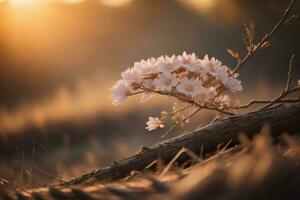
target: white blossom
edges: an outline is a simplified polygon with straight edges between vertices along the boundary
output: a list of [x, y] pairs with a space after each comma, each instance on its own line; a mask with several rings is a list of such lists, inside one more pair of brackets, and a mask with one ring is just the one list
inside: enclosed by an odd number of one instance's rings
[[116, 105], [117, 105], [123, 102], [128, 96], [132, 94], [132, 88], [123, 80], [119, 80], [111, 89], [113, 104]]
[[214, 87], [210, 87], [208, 88], [204, 88], [206, 89], [202, 91], [204, 92], [200, 94], [195, 97], [195, 100], [199, 103], [204, 103], [210, 100], [217, 95], [216, 88]]
[[207, 70], [207, 71], [210, 75], [215, 76], [216, 74], [216, 70], [222, 66], [222, 63], [218, 60], [213, 57], [210, 60], [208, 56], [209, 55], [205, 55], [203, 59], [201, 61], [202, 65], [203, 65], [205, 70]]
[[241, 84], [241, 81], [231, 76], [225, 79], [221, 80], [224, 86], [229, 90], [233, 92], [239, 92], [243, 90], [243, 88]]
[[147, 123], [146, 122], [147, 126], [146, 128], [149, 132], [150, 131], [157, 129], [158, 127], [163, 128], [164, 126], [163, 122], [157, 117], [149, 117], [149, 119]]
[[178, 58], [181, 62], [183, 67], [185, 67], [188, 71], [193, 72], [200, 72], [202, 64], [200, 60], [196, 57], [195, 53], [189, 54], [188, 54], [185, 52], [183, 52], [183, 54], [178, 56]]
[[[222, 95], [217, 92], [223, 92], [224, 90], [217, 91], [221, 83], [224, 87], [225, 91], [237, 92], [242, 91], [243, 88], [239, 79], [237, 73], [232, 74], [228, 67], [224, 65], [217, 59], [213, 57], [209, 58], [206, 54], [203, 59], [198, 59], [195, 53], [188, 54], [184, 51], [181, 55], [175, 56], [162, 56], [158, 58], [151, 58], [134, 63], [133, 67], [126, 70], [121, 74], [122, 78], [111, 90], [113, 99], [113, 104], [119, 104], [130, 95], [139, 93], [143, 93], [141, 100], [142, 102], [150, 100], [156, 93], [166, 92], [175, 98], [180, 95], [179, 99], [184, 101], [185, 99], [196, 102], [200, 104], [209, 102], [217, 105], [228, 104], [230, 100], [230, 97], [226, 95], [222, 96]], [[154, 117], [149, 123], [153, 121]]]
[[[215, 106], [226, 109], [228, 105], [232, 103], [231, 99], [229, 95], [222, 95], [221, 93], [225, 91], [238, 92], [243, 89], [237, 73], [232, 73], [227, 66], [223, 65], [220, 61], [213, 57], [209, 58], [206, 54], [203, 59], [198, 59], [195, 53], [188, 54], [184, 51], [181, 55], [175, 56], [162, 56], [158, 58], [151, 58], [134, 63], [134, 66], [121, 73], [122, 79], [117, 82], [111, 89], [113, 104], [116, 105], [122, 103], [128, 96], [136, 94], [142, 93], [141, 102], [149, 101], [155, 94], [165, 94], [177, 98], [181, 101], [188, 103], [199, 105], [205, 104], [203, 105]], [[164, 127], [164, 122], [160, 119], [156, 117], [149, 117], [146, 129], [150, 131]]]
[[199, 95], [204, 92], [205, 92], [205, 90], [202, 84], [202, 81], [198, 79], [191, 78], [191, 79], [185, 77], [185, 78], [180, 79], [180, 83], [176, 86], [178, 92], [185, 94], [185, 95], [195, 97]]
[[136, 62], [134, 65], [134, 69], [138, 72], [143, 76], [148, 76], [152, 74], [156, 74], [158, 71], [157, 64], [157, 60], [154, 58], [148, 58], [150, 59], [139, 61], [141, 62]]
[[174, 87], [178, 84], [179, 80], [176, 76], [176, 75], [169, 73], [161, 73], [158, 78], [154, 79], [154, 81], [153, 82], [157, 90], [166, 91], [171, 91], [173, 87]]
[[121, 73], [121, 75], [124, 81], [129, 85], [131, 85], [133, 83], [140, 83], [142, 81], [142, 77], [140, 73], [135, 69], [137, 68], [128, 68], [127, 70]]
[[214, 73], [216, 75], [214, 75], [216, 79], [221, 81], [222, 83], [226, 81], [227, 80], [229, 76], [228, 71], [228, 67], [224, 65], [220, 66], [219, 66], [215, 68]]
[[168, 56], [163, 57], [163, 56], [158, 59], [157, 62], [158, 71], [164, 73], [170, 73], [176, 70], [181, 67], [182, 63], [181, 62], [177, 57], [178, 56], [173, 55], [172, 57], [168, 57]]

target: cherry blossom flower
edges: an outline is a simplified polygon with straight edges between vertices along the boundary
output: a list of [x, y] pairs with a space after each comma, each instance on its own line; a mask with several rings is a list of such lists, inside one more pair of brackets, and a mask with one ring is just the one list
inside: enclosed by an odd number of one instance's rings
[[201, 94], [201, 93], [205, 92], [205, 90], [202, 85], [202, 81], [198, 79], [191, 78], [191, 79], [184, 77], [186, 78], [180, 79], [180, 83], [177, 86], [177, 91], [186, 95], [190, 96], [195, 97]]
[[182, 63], [180, 61], [177, 56], [173, 55], [172, 57], [164, 56], [166, 57], [160, 57], [157, 62], [159, 72], [166, 73], [170, 73], [176, 70], [181, 67]]
[[146, 59], [148, 60], [143, 60], [140, 62], [136, 62], [134, 65], [134, 69], [142, 75], [144, 76], [148, 76], [152, 74], [154, 74], [158, 72], [157, 64], [157, 60], [156, 59], [152, 57], [153, 58]]
[[214, 97], [218, 95], [217, 94], [215, 87], [209, 87], [211, 88], [206, 88], [203, 93], [200, 94], [195, 97], [196, 102], [201, 103], [205, 103], [210, 100]]
[[178, 58], [181, 62], [183, 67], [185, 67], [188, 71], [193, 72], [200, 72], [202, 63], [201, 62], [196, 56], [195, 53], [189, 54], [188, 54], [185, 52], [183, 52], [183, 54], [178, 56]]
[[121, 104], [128, 96], [132, 94], [132, 88], [123, 80], [119, 80], [111, 89], [113, 104], [116, 105]]
[[142, 79], [142, 77], [140, 73], [134, 68], [128, 68], [127, 70], [121, 73], [121, 75], [124, 81], [129, 85], [131, 85], [133, 83], [140, 83]]
[[203, 59], [201, 61], [202, 64], [207, 71], [210, 75], [215, 76], [216, 74], [216, 70], [222, 66], [222, 63], [218, 60], [213, 57], [210, 60], [208, 56], [209, 55], [205, 55]]
[[233, 92], [239, 92], [243, 90], [243, 88], [241, 84], [241, 81], [231, 76], [227, 78], [221, 80], [223, 85], [229, 90]]
[[176, 76], [176, 75], [169, 73], [161, 73], [158, 78], [154, 79], [154, 81], [153, 82], [156, 88], [157, 89], [163, 91], [168, 91], [168, 92], [172, 90], [172, 88], [178, 84], [179, 80]]
[[157, 129], [158, 127], [163, 128], [164, 126], [163, 122], [157, 117], [149, 117], [149, 119], [147, 123], [146, 122], [147, 126], [146, 128], [149, 132], [150, 131]]
[[228, 67], [224, 65], [220, 66], [219, 66], [214, 69], [214, 76], [215, 76], [218, 81], [219, 79], [222, 83], [225, 82], [228, 78], [229, 76], [228, 71]]

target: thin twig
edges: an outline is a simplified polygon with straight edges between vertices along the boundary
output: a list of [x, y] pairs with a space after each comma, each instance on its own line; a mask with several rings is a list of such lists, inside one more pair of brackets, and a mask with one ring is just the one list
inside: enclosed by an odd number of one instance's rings
[[136, 92], [129, 95], [132, 96], [139, 94], [144, 93], [144, 91], [140, 91]]
[[[271, 102], [274, 100], [251, 100], [250, 102], [244, 105], [234, 106], [228, 108], [233, 109], [244, 109], [248, 108], [253, 105], [258, 104], [266, 104]], [[294, 98], [290, 99], [282, 99], [277, 101], [276, 103], [295, 103], [300, 102], [300, 99], [298, 98]]]
[[269, 33], [266, 34], [256, 46], [254, 50], [252, 51], [248, 51], [247, 55], [241, 60], [232, 72], [231, 74], [234, 74], [247, 62], [249, 58], [256, 54], [262, 47], [264, 43], [270, 40], [279, 29], [284, 23], [288, 17], [291, 11], [294, 4], [295, 4], [295, 0], [291, 0], [290, 4], [289, 5], [285, 11], [281, 18]]
[[184, 122], [188, 119], [189, 119], [196, 114], [202, 109], [200, 108], [199, 108], [186, 117], [179, 122], [177, 122], [162, 135], [161, 137], [165, 137], [167, 135], [173, 130], [179, 126], [180, 124]]
[[295, 55], [293, 54], [290, 59], [289, 67], [288, 72], [288, 76], [286, 86], [285, 93], [288, 93], [291, 88], [292, 74], [292, 70], [293, 62]]
[[35, 170], [49, 177], [50, 178], [51, 178], [57, 181], [62, 184], [68, 183], [62, 179], [58, 178], [51, 174], [43, 170], [35, 168]]
[[211, 125], [217, 121], [220, 120], [220, 115], [218, 114], [211, 120], [212, 121], [208, 124]]
[[299, 90], [300, 89], [299, 86], [297, 86], [293, 88], [291, 88], [291, 80], [292, 72], [291, 74], [293, 63], [294, 55], [291, 56], [293, 57], [291, 57], [289, 66], [288, 75], [286, 86], [284, 91], [282, 91], [280, 95], [274, 99], [266, 105], [259, 109], [266, 109], [274, 105], [275, 104], [279, 103], [277, 102], [283, 99], [290, 94]]
[[286, 84], [285, 88], [281, 93], [280, 95], [273, 99], [269, 100], [252, 100], [248, 103], [244, 105], [229, 107], [231, 109], [243, 109], [248, 108], [253, 105], [258, 104], [267, 104], [261, 108], [259, 109], [266, 109], [276, 104], [285, 103], [295, 103], [300, 102], [300, 98], [284, 99], [286, 97], [291, 94], [300, 90], [300, 87], [298, 86], [292, 88], [291, 85], [292, 81], [292, 77], [293, 61], [295, 56], [293, 54], [290, 59], [288, 71], [288, 75]]
[[229, 115], [234, 116], [232, 115], [236, 115], [233, 113], [228, 111], [215, 107], [210, 107], [206, 105], [203, 105], [202, 108], [210, 110], [217, 111], [217, 112]]
[[188, 105], [183, 107], [170, 113], [167, 114], [169, 115], [173, 115], [183, 111], [193, 106], [194, 105], [190, 104]]
[[[295, 0], [291, 0], [290, 4], [289, 5], [285, 11], [281, 18], [269, 33], [265, 34], [265, 35], [257, 45], [253, 45], [255, 46], [255, 50], [251, 47], [246, 55], [243, 59], [238, 58], [237, 66], [231, 71], [230, 75], [232, 76], [244, 65], [245, 65], [249, 58], [256, 54], [259, 50], [261, 50], [265, 42], [269, 41], [284, 23], [288, 17], [291, 11], [294, 4], [295, 4]], [[224, 93], [225, 88], [222, 89], [222, 90], [217, 93], [218, 94], [214, 96], [212, 100], [213, 100], [219, 96], [223, 91]], [[252, 46], [253, 46], [252, 41], [252, 40], [253, 39], [249, 38], [251, 41], [250, 41]]]

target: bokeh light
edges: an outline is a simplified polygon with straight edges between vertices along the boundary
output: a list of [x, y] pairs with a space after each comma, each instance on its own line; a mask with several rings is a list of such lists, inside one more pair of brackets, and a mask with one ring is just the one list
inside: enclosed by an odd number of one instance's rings
[[[31, 6], [39, 4], [59, 3], [66, 4], [76, 4], [85, 2], [87, 0], [0, 0], [0, 3], [4, 2], [8, 2], [10, 5], [18, 7]], [[98, 2], [103, 5], [111, 7], [118, 7], [127, 5], [133, 1], [131, 0], [91, 0], [97, 2]]]
[[35, 5], [39, 3], [41, 3], [41, 1], [39, 0], [9, 0], [9, 3], [13, 6], [21, 7], [24, 6], [30, 6]]
[[178, 0], [182, 3], [188, 4], [190, 6], [203, 12], [204, 10], [204, 12], [208, 11], [212, 9], [217, 5], [218, 1], [219, 0]]
[[98, 0], [99, 2], [105, 5], [113, 7], [117, 7], [126, 5], [132, 2], [132, 0]]

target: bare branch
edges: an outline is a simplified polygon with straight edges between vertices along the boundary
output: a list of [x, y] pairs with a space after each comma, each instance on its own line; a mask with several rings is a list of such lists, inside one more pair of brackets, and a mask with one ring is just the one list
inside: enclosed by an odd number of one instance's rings
[[232, 74], [236, 73], [248, 60], [251, 56], [255, 55], [262, 47], [265, 43], [271, 39], [279, 29], [285, 22], [288, 18], [292, 9], [293, 5], [295, 4], [295, 0], [291, 0], [290, 4], [289, 5], [285, 11], [281, 18], [269, 33], [266, 34], [256, 46], [256, 48], [252, 51], [248, 51], [248, 52], [245, 57], [241, 60], [232, 72]]
[[291, 94], [300, 90], [300, 87], [298, 86], [291, 88], [292, 78], [293, 61], [295, 56], [293, 54], [290, 59], [289, 65], [288, 74], [287, 80], [285, 88], [281, 93], [280, 95], [273, 99], [269, 100], [252, 100], [248, 103], [244, 105], [243, 105], [228, 107], [230, 109], [244, 109], [248, 108], [253, 105], [258, 104], [268, 104], [263, 107], [260, 109], [265, 109], [270, 107], [273, 105], [283, 103], [293, 103], [300, 102], [300, 98], [284, 99], [286, 97]]
[[226, 110], [215, 107], [213, 107], [206, 105], [201, 106], [205, 109], [216, 111], [220, 113], [221, 113], [228, 115], [232, 115], [230, 116], [236, 115], [234, 113], [227, 111]]
[[286, 86], [285, 93], [289, 93], [287, 92], [289, 91], [291, 87], [292, 75], [292, 66], [293, 60], [295, 55], [292, 55], [290, 59], [289, 67], [288, 72], [288, 76]]
[[[244, 109], [248, 108], [253, 105], [258, 104], [266, 104], [272, 102], [272, 100], [251, 100], [250, 102], [244, 105], [235, 106], [231, 107], [228, 108], [233, 109]], [[300, 99], [298, 98], [293, 98], [291, 99], [287, 99], [279, 100], [275, 103], [295, 103], [300, 102]]]
[[266, 109], [272, 106], [273, 105], [279, 103], [277, 102], [283, 99], [287, 96], [299, 90], [300, 90], [300, 87], [298, 86], [291, 88], [291, 83], [292, 69], [292, 65], [294, 57], [294, 55], [293, 54], [290, 60], [289, 68], [288, 72], [288, 76], [285, 90], [281, 92], [281, 94], [277, 97], [275, 98], [266, 105], [260, 109]]
[[188, 105], [183, 107], [170, 113], [167, 114], [169, 115], [173, 115], [183, 111], [193, 106], [194, 105], [190, 104]]

